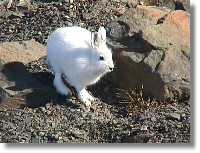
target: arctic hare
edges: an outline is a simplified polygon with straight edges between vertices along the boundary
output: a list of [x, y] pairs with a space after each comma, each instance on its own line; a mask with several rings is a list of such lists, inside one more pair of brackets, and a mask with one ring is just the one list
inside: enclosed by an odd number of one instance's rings
[[53, 83], [55, 87], [59, 93], [64, 95], [68, 95], [70, 89], [63, 83], [61, 75], [64, 75], [67, 82], [76, 89], [79, 99], [84, 102], [86, 106], [91, 106], [91, 101], [95, 100], [93, 96], [89, 94], [86, 88], [89, 85], [95, 84], [101, 77], [107, 73], [112, 71], [114, 67], [111, 50], [107, 47], [106, 42], [106, 31], [103, 26], [99, 28], [98, 32], [94, 33], [80, 27], [74, 26], [72, 27], [66, 27], [60, 28], [51, 34], [47, 42], [48, 55], [47, 56], [48, 62], [52, 68], [55, 76]]

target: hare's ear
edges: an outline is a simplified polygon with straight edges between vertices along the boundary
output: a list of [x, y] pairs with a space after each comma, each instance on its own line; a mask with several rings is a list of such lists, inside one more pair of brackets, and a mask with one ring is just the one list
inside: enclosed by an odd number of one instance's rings
[[92, 48], [96, 48], [95, 47], [97, 44], [96, 45], [97, 41], [97, 33], [95, 32], [91, 32], [91, 44]]
[[106, 31], [104, 27], [100, 27], [98, 31], [98, 39], [102, 42], [106, 42]]
[[98, 46], [101, 44], [106, 42], [106, 31], [104, 27], [100, 27], [97, 33], [94, 34], [94, 38], [93, 41], [94, 39], [94, 43], [97, 47]]

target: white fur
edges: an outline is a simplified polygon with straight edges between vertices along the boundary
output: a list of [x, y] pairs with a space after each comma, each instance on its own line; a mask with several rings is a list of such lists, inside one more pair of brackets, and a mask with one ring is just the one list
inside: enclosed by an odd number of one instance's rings
[[[85, 29], [80, 27], [67, 27], [63, 28], [60, 28], [55, 31], [50, 36], [47, 43], [48, 55], [48, 61], [54, 72], [55, 77], [54, 82], [54, 86], [60, 94], [68, 95], [69, 90], [63, 83], [62, 78], [61, 80], [61, 75], [64, 74], [67, 82], [71, 84], [77, 91], [80, 100], [84, 102], [88, 106], [90, 106], [92, 101], [94, 100], [93, 96], [88, 93], [86, 89], [87, 86], [96, 83], [102, 76], [111, 71], [114, 67], [111, 50], [107, 47], [106, 42], [106, 32], [104, 28], [100, 27], [96, 35]], [[99, 60], [100, 56], [103, 56], [104, 60]]]

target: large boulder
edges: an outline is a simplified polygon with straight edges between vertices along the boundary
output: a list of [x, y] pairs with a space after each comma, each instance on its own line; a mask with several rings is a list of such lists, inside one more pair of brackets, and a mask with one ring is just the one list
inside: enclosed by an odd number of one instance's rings
[[[46, 102], [49, 96], [53, 95], [55, 92], [52, 86], [52, 79], [49, 73], [39, 73], [41, 72], [36, 73], [32, 73], [28, 68], [30, 64], [43, 58], [46, 54], [46, 47], [43, 45], [33, 40], [28, 40], [30, 41], [7, 42], [0, 44], [0, 103], [7, 102], [11, 97], [10, 103], [16, 102], [16, 97], [20, 97], [20, 102], [25, 101], [29, 105], [34, 106], [38, 104], [38, 103], [42, 103]], [[41, 64], [34, 63], [36, 69], [41, 69]], [[43, 78], [43, 82], [37, 78]], [[44, 59], [43, 62], [44, 64]], [[13, 104], [8, 104], [11, 105]]]
[[190, 0], [140, 0], [139, 3], [140, 4], [147, 6], [155, 6], [162, 7], [166, 7], [172, 10], [180, 10], [189, 11], [190, 7]]
[[[128, 89], [140, 89], [143, 87], [145, 94], [150, 95], [160, 100], [163, 100], [167, 98], [182, 97], [189, 97], [190, 93], [190, 31], [189, 14], [183, 10], [171, 11], [165, 8], [160, 8], [149, 6], [142, 6], [140, 5], [135, 8], [128, 11], [116, 21], [108, 25], [108, 31], [110, 38], [108, 42], [114, 49], [114, 58], [117, 64], [116, 76], [115, 80], [120, 87]], [[118, 33], [114, 32], [118, 31]]]
[[0, 44], [0, 61], [5, 64], [7, 63], [14, 62], [20, 62], [24, 64], [26, 64], [32, 61], [34, 61], [46, 55], [46, 47], [39, 43], [34, 40], [29, 40], [27, 41], [9, 42], [7, 42]]
[[163, 20], [165, 21], [160, 21], [159, 23], [155, 25], [149, 26], [143, 30], [143, 39], [147, 41], [155, 47], [162, 48], [170, 48], [170, 46], [175, 45], [181, 46], [181, 50], [187, 55], [189, 56], [190, 50], [190, 27], [189, 14], [186, 12], [179, 10], [175, 11], [170, 12]]
[[179, 10], [184, 10], [189, 12], [190, 10], [190, 0], [174, 0], [176, 9]]

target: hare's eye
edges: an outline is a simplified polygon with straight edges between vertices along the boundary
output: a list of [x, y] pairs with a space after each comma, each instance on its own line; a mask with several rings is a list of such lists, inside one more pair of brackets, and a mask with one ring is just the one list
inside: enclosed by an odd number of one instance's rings
[[103, 61], [104, 59], [105, 58], [101, 55], [99, 58], [99, 60]]

